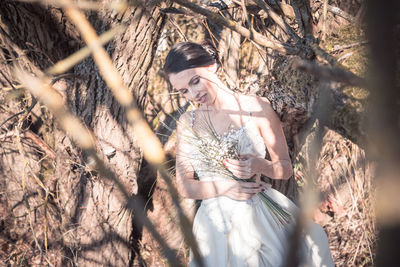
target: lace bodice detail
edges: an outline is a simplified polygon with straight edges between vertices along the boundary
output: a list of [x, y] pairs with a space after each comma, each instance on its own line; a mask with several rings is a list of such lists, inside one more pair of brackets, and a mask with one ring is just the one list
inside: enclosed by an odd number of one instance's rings
[[[237, 129], [232, 129], [220, 137], [222, 143], [234, 140], [237, 141], [237, 153], [241, 155], [251, 154], [257, 157], [265, 158], [266, 150], [264, 142], [256, 126], [250, 113], [248, 119], [243, 126]], [[223, 173], [218, 172], [214, 165], [215, 163], [212, 159], [206, 158], [196, 145], [192, 144], [190, 147], [190, 161], [199, 179], [203, 181], [210, 181], [230, 179], [230, 177]], [[194, 119], [193, 110], [192, 113], [190, 126], [193, 128]], [[206, 135], [200, 138], [208, 138]]]

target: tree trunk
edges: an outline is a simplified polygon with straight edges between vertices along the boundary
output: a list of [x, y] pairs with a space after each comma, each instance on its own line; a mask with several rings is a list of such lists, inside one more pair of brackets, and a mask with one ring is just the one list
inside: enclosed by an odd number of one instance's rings
[[[133, 263], [134, 255], [132, 247], [132, 214], [124, 208], [125, 204], [118, 200], [118, 192], [114, 184], [98, 178], [94, 172], [90, 171], [90, 161], [71, 142], [67, 135], [59, 130], [48, 112], [36, 105], [29, 117], [31, 121], [29, 129], [36, 134], [56, 152], [55, 160], [44, 159], [43, 151], [37, 152], [38, 147], [31, 144], [22, 136], [23, 147], [30, 155], [25, 157], [28, 164], [54, 195], [49, 202], [54, 211], [37, 206], [38, 216], [34, 229], [40, 230], [45, 223], [49, 226], [48, 249], [63, 248], [63, 261], [52, 259], [48, 252], [46, 257], [59, 264], [82, 265], [126, 266]], [[137, 194], [140, 189], [136, 180], [142, 156], [133, 135], [128, 129], [124, 111], [116, 101], [99, 74], [93, 60], [90, 58], [77, 65], [65, 76], [58, 79], [54, 86], [65, 98], [66, 106], [92, 130], [96, 138], [99, 152], [132, 195]], [[24, 68], [36, 73], [35, 69], [44, 69], [75, 51], [83, 45], [75, 28], [66, 18], [62, 10], [52, 7], [6, 1], [0, 4], [1, 28], [0, 37], [4, 48], [0, 53], [2, 59], [12, 61], [14, 57]], [[159, 12], [159, 8], [148, 5], [144, 7], [130, 7], [122, 14], [104, 9], [88, 13], [90, 21], [99, 34], [120, 23], [128, 25], [127, 29], [119, 35], [106, 48], [124, 80], [136, 97], [141, 108], [145, 104], [147, 83], [147, 72], [151, 65], [157, 45], [159, 35], [164, 23], [164, 17]], [[13, 141], [14, 137], [8, 137], [7, 152], [2, 143], [0, 170], [3, 177], [9, 177], [14, 179], [2, 179], [2, 191], [13, 192], [13, 198], [6, 197], [8, 201], [6, 208], [13, 213], [11, 217], [26, 224], [28, 219], [25, 215], [17, 219], [15, 216], [28, 213], [27, 208], [17, 204], [32, 194], [31, 204], [43, 202], [46, 190], [42, 190], [32, 179], [28, 180], [26, 189], [21, 189], [24, 165], [12, 163], [23, 156]], [[8, 80], [15, 83], [12, 74], [12, 65], [6, 62], [0, 69], [4, 75], [0, 77], [0, 82], [3, 86], [10, 87]], [[15, 118], [3, 125], [2, 133], [15, 127]], [[43, 235], [36, 235], [39, 246], [43, 248]], [[18, 214], [9, 208], [16, 206], [21, 208]], [[0, 116], [2, 123], [11, 113]], [[47, 214], [51, 214], [50, 218], [42, 218]], [[14, 112], [18, 112], [21, 107], [17, 107]], [[26, 60], [23, 54], [27, 56], [30, 63]], [[40, 191], [39, 195], [34, 193]]]

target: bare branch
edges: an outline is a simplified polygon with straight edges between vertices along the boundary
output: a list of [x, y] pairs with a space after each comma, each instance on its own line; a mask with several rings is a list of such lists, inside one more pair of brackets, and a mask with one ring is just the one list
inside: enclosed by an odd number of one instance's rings
[[361, 41], [345, 45], [339, 46], [341, 45], [336, 45], [334, 46], [334, 50], [330, 52], [333, 52], [331, 53], [335, 52], [351, 48], [363, 45], [368, 43], [368, 41], [366, 40], [362, 41]]
[[[174, 204], [177, 209], [180, 221], [181, 230], [189, 245], [193, 252], [196, 261], [201, 265], [202, 261], [199, 250], [190, 226], [190, 222], [184, 213], [179, 203], [179, 196], [177, 190], [174, 186], [171, 178], [164, 169], [163, 165], [166, 159], [162, 146], [159, 140], [145, 120], [141, 112], [137, 107], [136, 100], [128, 88], [123, 82], [122, 78], [118, 71], [114, 66], [110, 57], [102, 46], [98, 45], [99, 39], [94, 29], [84, 14], [75, 8], [66, 8], [66, 14], [77, 27], [88, 46], [93, 48], [93, 57], [99, 69], [101, 75], [107, 84], [116, 99], [121, 106], [125, 108], [127, 119], [132, 130], [137, 139], [137, 142], [143, 151], [144, 156], [149, 163], [159, 170], [167, 185], [170, 194]], [[169, 258], [175, 265], [178, 260]]]
[[349, 57], [354, 54], [355, 51], [352, 51], [348, 52], [338, 58], [337, 61], [339, 62]]
[[14, 114], [9, 117], [0, 124], [0, 128], [9, 121], [13, 119], [14, 118], [15, 118], [24, 113], [25, 113], [25, 111], [21, 111], [19, 112]]
[[366, 88], [366, 81], [362, 78], [350, 72], [340, 69], [317, 65], [317, 64], [310, 61], [303, 60], [299, 59], [293, 60], [292, 67], [295, 69], [303, 71], [307, 73], [312, 74], [320, 79], [327, 80], [346, 83], [345, 84]]
[[270, 41], [270, 40], [261, 34], [255, 31], [251, 31], [239, 25], [233, 21], [225, 18], [218, 14], [210, 11], [193, 3], [183, 0], [172, 0], [182, 6], [186, 7], [195, 12], [203, 15], [209, 19], [228, 28], [237, 32], [243, 36], [249, 39], [262, 46], [276, 50], [284, 54], [293, 55], [297, 55], [301, 53], [301, 48], [282, 43]]
[[354, 17], [337, 7], [331, 6], [332, 5], [327, 5], [327, 10], [332, 13], [341, 17], [353, 23], [357, 21], [356, 20], [355, 17]]
[[296, 42], [299, 42], [301, 39], [294, 31], [278, 14], [265, 2], [261, 0], [252, 0], [257, 3], [257, 5], [263, 9], [275, 22], [280, 27], [285, 31], [285, 33], [292, 37]]
[[[266, 47], [271, 48], [284, 54], [291, 55], [298, 55], [302, 58], [312, 58], [315, 54], [319, 56], [324, 59], [332, 65], [335, 63], [335, 59], [324, 50], [316, 44], [312, 42], [303, 45], [291, 46], [287, 44], [277, 42], [273, 42], [269, 40], [261, 34], [255, 31], [251, 31], [239, 25], [233, 21], [228, 19], [224, 18], [218, 14], [210, 11], [195, 4], [184, 0], [172, 0], [180, 5], [181, 5], [190, 9], [195, 12], [203, 15], [211, 20], [235, 31], [247, 38], [262, 46]], [[342, 72], [347, 74], [340, 75], [347, 77], [359, 77], [352, 73], [348, 71], [342, 70]], [[356, 82], [359, 86], [364, 87], [359, 84], [365, 84], [359, 80], [355, 79], [351, 79], [352, 82]]]
[[56, 158], [56, 154], [53, 149], [52, 149], [37, 135], [30, 130], [27, 131], [23, 133], [26, 138], [29, 138], [33, 142], [43, 151], [48, 155], [50, 159], [54, 159]]
[[170, 22], [176, 29], [181, 38], [185, 41], [187, 41], [187, 38], [182, 30], [176, 21], [173, 17], [169, 17], [169, 20]]
[[59, 61], [53, 66], [47, 69], [45, 72], [51, 75], [55, 75], [60, 74], [65, 72], [71, 68], [75, 65], [82, 61], [91, 54], [92, 50], [99, 45], [103, 45], [110, 41], [117, 35], [123, 31], [127, 27], [125, 26], [119, 25], [105, 32], [99, 36], [98, 43], [94, 44], [91, 46], [86, 46], [64, 59]]

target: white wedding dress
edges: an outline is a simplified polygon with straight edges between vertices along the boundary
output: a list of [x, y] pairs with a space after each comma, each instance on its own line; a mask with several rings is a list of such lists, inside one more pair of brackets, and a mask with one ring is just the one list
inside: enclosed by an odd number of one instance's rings
[[[224, 196], [203, 200], [194, 218], [193, 230], [205, 267], [220, 267], [229, 266], [234, 267], [257, 266], [267, 266], [278, 267], [284, 265], [288, 257], [290, 233], [294, 229], [293, 224], [283, 226], [278, 224], [268, 208], [257, 195], [246, 201], [238, 201]], [[303, 262], [301, 266], [334, 266], [328, 243], [327, 237], [323, 228], [311, 221], [301, 241]], [[265, 145], [250, 114], [250, 118], [243, 127], [229, 133], [238, 139], [239, 154], [254, 154], [260, 157], [264, 158], [266, 154]], [[191, 163], [200, 181], [211, 181], [232, 179], [215, 173], [202, 158], [204, 156], [195, 145], [191, 145]], [[298, 209], [294, 203], [281, 193], [271, 188], [264, 192], [283, 207], [294, 215]], [[190, 266], [198, 266], [191, 252], [190, 259]], [[192, 111], [192, 128], [194, 115]]]

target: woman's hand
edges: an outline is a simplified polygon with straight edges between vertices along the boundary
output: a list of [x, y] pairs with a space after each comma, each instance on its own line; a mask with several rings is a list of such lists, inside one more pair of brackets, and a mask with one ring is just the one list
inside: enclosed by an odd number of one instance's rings
[[224, 166], [233, 174], [237, 177], [241, 179], [249, 179], [255, 175], [255, 174], [259, 174], [259, 168], [262, 164], [263, 159], [261, 158], [253, 157], [255, 156], [248, 154], [250, 155], [242, 155], [238, 160], [234, 159], [225, 159], [223, 162]]
[[256, 194], [261, 192], [265, 190], [265, 189], [261, 183], [251, 182], [244, 182], [232, 180], [226, 180], [228, 181], [223, 181], [222, 191], [221, 189], [220, 195], [226, 196], [232, 199], [239, 200], [247, 200], [254, 196]]
[[262, 181], [258, 182], [244, 182], [232, 180], [228, 180], [224, 181], [220, 181], [224, 184], [220, 187], [220, 195], [226, 196], [233, 199], [238, 200], [247, 200], [253, 197], [254, 195], [264, 191], [268, 188], [271, 188], [271, 184], [266, 183]]

